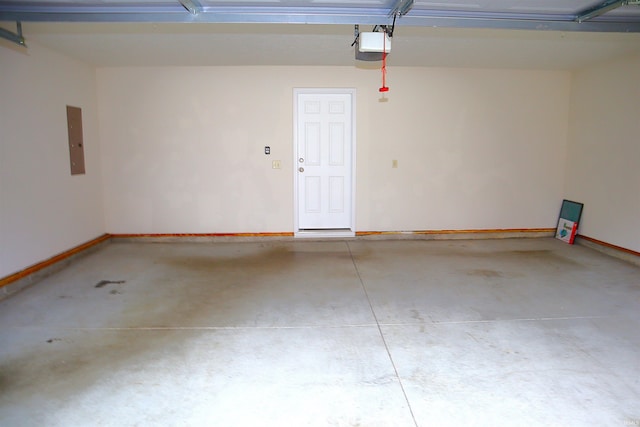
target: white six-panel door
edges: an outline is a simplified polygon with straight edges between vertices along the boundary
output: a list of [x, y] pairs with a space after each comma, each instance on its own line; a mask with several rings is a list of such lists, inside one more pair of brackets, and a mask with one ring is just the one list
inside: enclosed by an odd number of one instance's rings
[[298, 89], [295, 93], [295, 171], [297, 232], [328, 231], [326, 230], [353, 232], [353, 193], [354, 129], [353, 118], [354, 90]]

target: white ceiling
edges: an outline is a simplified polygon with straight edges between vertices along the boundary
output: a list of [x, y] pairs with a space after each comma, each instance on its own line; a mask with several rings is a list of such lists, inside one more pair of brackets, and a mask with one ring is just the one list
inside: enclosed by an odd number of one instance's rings
[[[27, 45], [34, 42], [73, 57], [101, 67], [116, 66], [170, 66], [243, 65], [337, 65], [367, 67], [379, 67], [377, 62], [355, 61], [353, 47], [354, 25], [306, 24], [151, 23], [68, 23], [27, 22], [22, 25]], [[489, 29], [415, 27], [397, 26], [392, 41], [392, 50], [388, 60], [390, 66], [425, 66], [572, 70], [630, 54], [640, 54], [640, 33], [598, 33]], [[15, 24], [6, 23], [1, 26], [15, 31]], [[369, 30], [371, 26], [361, 26], [361, 31]]]

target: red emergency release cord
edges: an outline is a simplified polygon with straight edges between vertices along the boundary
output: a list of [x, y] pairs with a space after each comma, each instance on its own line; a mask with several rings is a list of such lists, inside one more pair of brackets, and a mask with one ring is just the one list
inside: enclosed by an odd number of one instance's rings
[[379, 92], [388, 92], [390, 88], [386, 86], [386, 55], [387, 57], [386, 48], [386, 34], [385, 32], [383, 39], [383, 50], [382, 65], [381, 69], [382, 73], [382, 87], [379, 88]]

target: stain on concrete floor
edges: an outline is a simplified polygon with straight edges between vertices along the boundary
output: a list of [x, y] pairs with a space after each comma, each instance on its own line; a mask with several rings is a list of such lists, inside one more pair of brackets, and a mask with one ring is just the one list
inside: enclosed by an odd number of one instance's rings
[[473, 269], [475, 270], [470, 270], [466, 272], [467, 275], [488, 278], [499, 278], [505, 276], [502, 272], [494, 270], [486, 269]]
[[[127, 277], [124, 269], [112, 273], [127, 280], [101, 280], [94, 287], [101, 288], [111, 284], [127, 284], [126, 293], [113, 288], [108, 294], [96, 292], [86, 297], [101, 304], [114, 304], [113, 316], [103, 325], [103, 329], [87, 330], [61, 328], [60, 333], [45, 341], [34, 339], [19, 356], [0, 360], [0, 403], [9, 393], [13, 401], [36, 393], [53, 401], [67, 399], [93, 384], [108, 379], [112, 372], [144, 364], [167, 353], [180, 354], [186, 341], [199, 336], [204, 332], [194, 329], [172, 329], [181, 326], [205, 326], [219, 323], [219, 319], [231, 319], [234, 325], [262, 324], [258, 317], [267, 311], [274, 323], [279, 309], [284, 317], [301, 307], [324, 307], [328, 311], [345, 308], [344, 297], [350, 292], [356, 294], [362, 290], [354, 262], [369, 266], [385, 259], [387, 249], [400, 259], [416, 261], [426, 265], [425, 269], [443, 257], [452, 258], [451, 271], [465, 271], [468, 278], [503, 279], [514, 272], [483, 267], [491, 260], [515, 270], [515, 266], [535, 270], [543, 266], [568, 266], [571, 271], [579, 271], [581, 264], [552, 250], [476, 250], [446, 245], [423, 247], [419, 244], [380, 246], [377, 251], [366, 248], [353, 252], [353, 260], [348, 246], [343, 243], [332, 243], [309, 250], [307, 245], [263, 245], [250, 251], [230, 246], [213, 254], [203, 254], [198, 250], [159, 253], [137, 276]], [[323, 293], [323, 284], [328, 280], [344, 282], [343, 293]], [[422, 323], [429, 314], [413, 309], [412, 318]], [[460, 266], [472, 261], [482, 267], [460, 270]], [[216, 331], [208, 330], [207, 335], [215, 335]], [[220, 366], [220, 375], [224, 375], [224, 367]], [[146, 328], [143, 333], [135, 328]], [[112, 299], [107, 295], [120, 295]]]
[[100, 280], [95, 286], [95, 288], [101, 288], [109, 284], [123, 284], [127, 282], [124, 280]]
[[[270, 278], [283, 275], [289, 280], [288, 287], [294, 290], [299, 282], [301, 291], [290, 303], [328, 304], [334, 299], [340, 299], [339, 295], [330, 296], [328, 300], [313, 299], [313, 292], [304, 292], [314, 286], [321, 287], [323, 279], [303, 275], [305, 264], [326, 266], [322, 273], [332, 276], [344, 276], [347, 281], [356, 281], [352, 260], [345, 246], [341, 245], [341, 250], [294, 250], [279, 246], [268, 246], [252, 253], [223, 253], [218, 256], [184, 255], [160, 256], [154, 260], [155, 267], [147, 272], [153, 282], [150, 286], [139, 280], [101, 280], [94, 287], [101, 288], [111, 284], [128, 284], [127, 293], [112, 289], [108, 295], [119, 295], [123, 306], [105, 327], [114, 329], [84, 331], [64, 330], [60, 336], [46, 342], [57, 345], [47, 347], [35, 346], [31, 352], [21, 354], [19, 358], [1, 361], [0, 368], [2, 378], [0, 393], [11, 391], [14, 396], [21, 390], [26, 395], [35, 390], [51, 399], [72, 395], [109, 376], [109, 372], [152, 358], [155, 352], [179, 352], [183, 341], [202, 333], [196, 330], [177, 330], [171, 329], [183, 325], [204, 326], [210, 324], [211, 315], [221, 311], [227, 313], [233, 312], [241, 318], [250, 319], [260, 312], [261, 301], [267, 303], [274, 298], [283, 298], [278, 281], [269, 282]], [[151, 328], [143, 333], [136, 333], [136, 327]], [[155, 269], [158, 276], [153, 280]], [[312, 298], [305, 303], [304, 297]]]

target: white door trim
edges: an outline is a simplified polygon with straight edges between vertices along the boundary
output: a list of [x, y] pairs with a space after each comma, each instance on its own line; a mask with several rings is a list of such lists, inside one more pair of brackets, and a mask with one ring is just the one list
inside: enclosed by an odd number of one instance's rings
[[[356, 88], [294, 88], [293, 93], [293, 162], [294, 198], [293, 202], [294, 214], [294, 237], [299, 238], [355, 237], [356, 199]], [[318, 230], [311, 231], [299, 229], [298, 188], [298, 98], [300, 94], [347, 94], [351, 95], [351, 119], [352, 123], [351, 130], [351, 211], [351, 223], [349, 229], [342, 230]]]

